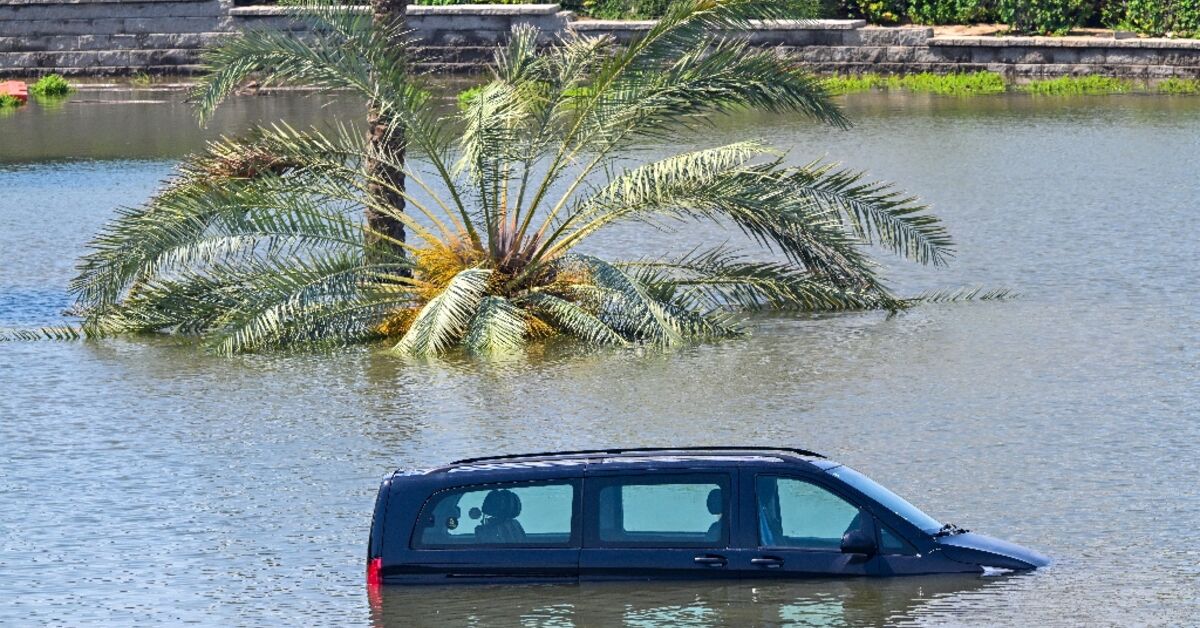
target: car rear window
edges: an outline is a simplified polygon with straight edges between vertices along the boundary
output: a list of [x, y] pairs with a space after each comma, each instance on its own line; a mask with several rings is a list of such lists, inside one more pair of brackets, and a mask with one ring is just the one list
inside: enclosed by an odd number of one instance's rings
[[471, 486], [443, 491], [433, 495], [423, 507], [414, 536], [412, 546], [417, 549], [448, 548], [490, 546], [563, 547], [578, 545], [579, 527], [575, 517], [578, 481], [568, 480]]
[[600, 479], [595, 494], [595, 509], [598, 519], [597, 537], [600, 545], [610, 547], [725, 547], [728, 539], [729, 476], [724, 474], [637, 476]]

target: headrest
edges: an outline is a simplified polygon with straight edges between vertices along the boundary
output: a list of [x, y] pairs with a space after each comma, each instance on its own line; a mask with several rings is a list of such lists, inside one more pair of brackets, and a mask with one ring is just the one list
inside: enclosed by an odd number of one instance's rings
[[707, 497], [707, 507], [710, 514], [719, 515], [723, 513], [723, 505], [722, 492], [720, 488], [715, 488], [710, 491]]
[[521, 503], [519, 497], [511, 491], [506, 489], [500, 489], [489, 492], [484, 501], [481, 509], [483, 514], [498, 520], [508, 520], [516, 518], [521, 513]]

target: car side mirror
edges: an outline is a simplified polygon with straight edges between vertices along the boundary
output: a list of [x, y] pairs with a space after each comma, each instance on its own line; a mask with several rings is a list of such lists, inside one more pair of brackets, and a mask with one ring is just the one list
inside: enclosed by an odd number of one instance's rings
[[875, 555], [878, 551], [878, 547], [874, 538], [860, 530], [855, 530], [847, 532], [843, 535], [841, 543], [841, 552], [851, 554], [863, 554], [869, 556]]

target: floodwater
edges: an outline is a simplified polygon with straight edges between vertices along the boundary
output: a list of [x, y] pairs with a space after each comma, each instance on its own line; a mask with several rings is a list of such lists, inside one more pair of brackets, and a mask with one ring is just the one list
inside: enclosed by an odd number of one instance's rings
[[[1200, 391], [1200, 99], [1133, 96], [1067, 99], [1010, 96], [970, 99], [864, 94], [845, 101], [858, 126], [844, 133], [784, 117], [738, 117], [683, 142], [697, 146], [758, 136], [790, 151], [791, 160], [828, 157], [895, 181], [934, 204], [958, 241], [958, 259], [942, 272], [899, 266], [892, 275], [901, 294], [963, 285], [1012, 288], [1022, 296], [1012, 301], [922, 307], [903, 315], [769, 316], [754, 320], [751, 338], [661, 353], [622, 351], [576, 355], [554, 349], [498, 362], [456, 360], [410, 363], [368, 348], [318, 355], [209, 356], [167, 340], [0, 344], [0, 624], [419, 625], [678, 626], [816, 625], [1188, 625], [1200, 619]], [[1057, 562], [1031, 575], [786, 583], [687, 583], [390, 590], [373, 606], [362, 583], [367, 525], [378, 480], [391, 470], [483, 454], [564, 448], [715, 443], [786, 444], [816, 449], [866, 472], [938, 518], [1038, 549]], [[85, 242], [119, 205], [136, 204], [150, 194], [180, 156], [214, 135], [282, 116], [302, 124], [360, 110], [294, 94], [238, 99], [203, 133], [175, 94], [85, 95], [54, 110], [31, 108], [0, 118], [0, 328], [52, 323], [70, 302], [64, 288]], [[593, 245], [608, 256], [639, 255], [673, 244], [665, 234], [629, 229], [611, 231]], [[84, 101], [129, 99], [166, 101], [123, 104]]]

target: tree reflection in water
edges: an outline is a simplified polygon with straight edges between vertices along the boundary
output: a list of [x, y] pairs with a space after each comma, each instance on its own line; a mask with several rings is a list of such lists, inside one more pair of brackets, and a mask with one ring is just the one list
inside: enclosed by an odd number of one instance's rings
[[998, 587], [1023, 576], [989, 578], [956, 575], [879, 579], [738, 582], [734, 581], [654, 583], [633, 582], [568, 585], [417, 587], [387, 587], [372, 603], [372, 624], [378, 628], [459, 625], [482, 626], [698, 626], [759, 626], [792, 625], [837, 626], [892, 625], [913, 620], [939, 601]]

